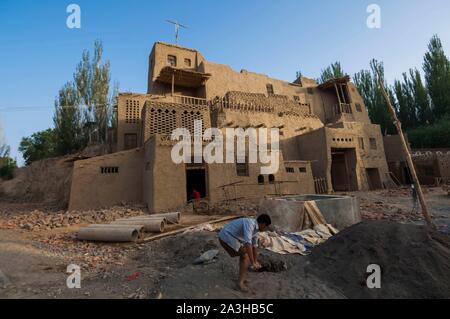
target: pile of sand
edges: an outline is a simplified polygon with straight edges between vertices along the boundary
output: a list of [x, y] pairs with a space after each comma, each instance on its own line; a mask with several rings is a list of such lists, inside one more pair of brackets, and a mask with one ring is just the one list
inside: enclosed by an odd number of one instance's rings
[[[448, 235], [437, 233], [428, 233], [425, 227], [408, 224], [404, 224], [382, 221], [371, 221], [356, 225], [342, 232], [321, 246], [314, 249], [310, 257], [311, 264], [306, 268], [306, 272], [315, 275], [340, 291], [347, 297], [352, 298], [450, 298], [450, 239]], [[381, 268], [381, 289], [367, 289], [367, 267], [371, 264], [378, 264]]]

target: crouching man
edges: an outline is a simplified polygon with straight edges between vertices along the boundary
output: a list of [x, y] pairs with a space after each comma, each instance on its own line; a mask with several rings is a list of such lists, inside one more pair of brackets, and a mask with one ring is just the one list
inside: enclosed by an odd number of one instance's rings
[[256, 220], [252, 218], [244, 218], [235, 220], [224, 226], [224, 227], [219, 234], [219, 240], [222, 246], [228, 253], [232, 257], [240, 257], [239, 270], [239, 274], [238, 289], [244, 292], [249, 291], [245, 285], [245, 279], [248, 269], [257, 270], [262, 267], [258, 261], [257, 244], [257, 233], [266, 231], [271, 224], [271, 220], [270, 216], [264, 214], [259, 216]]

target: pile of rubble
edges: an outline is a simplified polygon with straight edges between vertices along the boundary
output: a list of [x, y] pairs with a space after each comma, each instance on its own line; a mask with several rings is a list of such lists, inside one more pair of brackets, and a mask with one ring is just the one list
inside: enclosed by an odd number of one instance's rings
[[77, 241], [67, 234], [58, 234], [54, 235], [50, 235], [45, 237], [36, 235], [33, 245], [42, 250], [43, 253], [49, 256], [62, 258], [70, 262], [75, 263], [84, 269], [97, 269], [105, 267], [107, 265], [123, 265], [125, 260], [130, 252], [136, 250], [143, 249], [141, 245], [135, 244], [124, 245], [102, 244]]
[[68, 227], [73, 225], [97, 223], [109, 223], [119, 218], [140, 216], [144, 214], [143, 210], [138, 208], [114, 207], [110, 209], [86, 211], [82, 212], [65, 212], [63, 211], [55, 213], [47, 212], [36, 210], [28, 213], [18, 214], [2, 214], [0, 221], [0, 229], [15, 229], [19, 228], [30, 231], [42, 231]]
[[251, 215], [259, 210], [259, 199], [240, 199], [242, 200], [237, 200], [223, 201], [216, 204], [210, 208], [210, 214], [219, 215]]
[[380, 202], [367, 202], [361, 201], [361, 215], [364, 220], [382, 220], [400, 222], [410, 222], [419, 221], [423, 220], [423, 216], [420, 211], [420, 206], [415, 211], [402, 208], [379, 201]]

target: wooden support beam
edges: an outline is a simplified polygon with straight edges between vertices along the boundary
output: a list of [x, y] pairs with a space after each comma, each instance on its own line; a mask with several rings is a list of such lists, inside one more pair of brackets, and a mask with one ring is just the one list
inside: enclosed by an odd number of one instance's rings
[[246, 216], [229, 216], [231, 217], [227, 217], [216, 220], [211, 221], [192, 226], [186, 227], [172, 231], [156, 235], [144, 239], [140, 242], [148, 242], [161, 239], [167, 237], [176, 235], [193, 229], [211, 224], [212, 225], [218, 224], [224, 222], [233, 220], [241, 218], [243, 218]]
[[430, 229], [434, 229], [436, 228], [428, 211], [425, 199], [420, 182], [417, 175], [409, 148], [402, 130], [402, 125], [398, 118], [395, 110], [387, 93], [385, 89], [384, 82], [378, 70], [376, 70], [378, 84], [386, 101], [388, 105], [389, 110], [394, 120], [394, 124], [400, 137], [404, 153], [406, 156], [407, 161], [416, 189], [424, 218], [427, 224]]
[[171, 90], [172, 94], [172, 98], [174, 96], [175, 86], [175, 71], [173, 71], [172, 76], [172, 86]]

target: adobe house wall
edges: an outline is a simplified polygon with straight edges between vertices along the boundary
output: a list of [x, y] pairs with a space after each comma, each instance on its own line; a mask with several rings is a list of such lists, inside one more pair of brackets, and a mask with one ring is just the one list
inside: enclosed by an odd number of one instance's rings
[[155, 167], [155, 156], [156, 142], [155, 138], [151, 138], [145, 143], [144, 148], [144, 162], [142, 166], [143, 168], [142, 174], [143, 184], [143, 192], [142, 194], [143, 202], [147, 204], [148, 207], [152, 207], [154, 199], [154, 192], [153, 194], [155, 177], [153, 168]]
[[[311, 162], [305, 161], [284, 161], [284, 165], [286, 170], [286, 180], [289, 182], [298, 183], [298, 187], [295, 187], [295, 192], [290, 194], [316, 194], [314, 183], [314, 179], [311, 166]], [[287, 172], [287, 168], [293, 168], [295, 172]]]
[[118, 95], [117, 128], [117, 151], [121, 151], [125, 150], [125, 134], [136, 134], [137, 138], [137, 147], [143, 144], [141, 137], [141, 113], [146, 101], [152, 97], [152, 95], [131, 93], [122, 93]]
[[[197, 71], [200, 65], [204, 61], [204, 57], [197, 50], [186, 48], [171, 44], [160, 42], [156, 42], [149, 57], [148, 87], [147, 93], [156, 94], [163, 94], [171, 91], [171, 89], [166, 85], [161, 84], [155, 81], [161, 70], [168, 65], [167, 56], [172, 55], [176, 57], [177, 63], [176, 67], [190, 70]], [[185, 64], [185, 59], [188, 59], [192, 62], [190, 67]]]
[[[90, 159], [77, 161], [75, 163], [73, 172], [69, 210], [85, 210], [104, 207], [109, 207], [123, 202], [138, 203], [142, 202], [142, 166], [144, 153], [142, 148], [133, 150], [96, 157]], [[114, 172], [114, 168], [118, 168], [118, 172]], [[102, 174], [102, 168], [107, 170]]]
[[[264, 184], [258, 185], [258, 178], [261, 174], [261, 164], [248, 164], [248, 176], [238, 176], [236, 164], [225, 164], [215, 163], [202, 165], [206, 170], [206, 182], [207, 196], [211, 206], [227, 199], [242, 198], [261, 198], [267, 195], [280, 195], [299, 194], [303, 192], [314, 193], [314, 183], [310, 163], [297, 161], [288, 164], [294, 168], [294, 173], [287, 173], [282, 154], [280, 152], [280, 164], [278, 172], [274, 176], [275, 183], [270, 183], [268, 174], [264, 176]], [[150, 211], [155, 212], [166, 211], [181, 208], [187, 203], [186, 176], [187, 164], [174, 164], [171, 157], [172, 146], [177, 142], [169, 141], [166, 136], [156, 135], [147, 142], [145, 148], [145, 166], [149, 169], [144, 171], [143, 192], [143, 199], [148, 205]], [[223, 186], [238, 182], [235, 186], [225, 186], [227, 197]]]
[[[367, 124], [371, 124], [371, 123], [368, 112], [363, 99], [354, 83], [350, 82], [347, 83], [349, 90], [349, 94], [351, 101], [351, 105], [353, 116], [353, 121]], [[358, 104], [360, 108], [355, 107], [357, 106]]]
[[[357, 180], [357, 190], [369, 190], [369, 183], [366, 169], [374, 168], [379, 170], [381, 182], [386, 182], [386, 175], [388, 171], [387, 163], [384, 154], [384, 150], [380, 128], [376, 125], [366, 125], [359, 123], [340, 123], [337, 128], [326, 127], [297, 137], [298, 153], [294, 155], [299, 159], [312, 161], [313, 174], [315, 178], [327, 178], [329, 189], [333, 189], [331, 173], [332, 161], [332, 150], [355, 150], [355, 158], [350, 157], [348, 159], [356, 162], [349, 163], [350, 167], [356, 167], [355, 171], [348, 172], [350, 180]], [[370, 149], [370, 138], [375, 138], [377, 149]], [[360, 145], [360, 138], [364, 140], [364, 145]]]
[[446, 154], [442, 156], [438, 156], [438, 160], [439, 170], [441, 177], [446, 178], [450, 178], [450, 154]]
[[435, 178], [443, 178], [445, 183], [447, 179], [450, 179], [450, 149], [415, 149], [412, 153], [413, 160], [415, 165], [418, 176], [421, 183], [429, 185], [437, 183]]
[[312, 169], [313, 174], [314, 178], [328, 178], [328, 162], [327, 141], [326, 137], [325, 128], [320, 129], [316, 130], [297, 137], [293, 138], [296, 142], [298, 146], [298, 152], [295, 156], [297, 157], [290, 157], [289, 160], [306, 160], [311, 161]]
[[276, 79], [270, 78], [266, 75], [242, 70], [241, 72], [237, 72], [227, 65], [219, 64], [205, 61], [200, 67], [200, 72], [209, 73], [213, 76], [206, 82], [206, 98], [211, 99], [217, 96], [223, 96], [230, 91], [236, 91], [258, 93], [268, 95], [267, 86], [269, 84], [273, 85], [274, 94], [282, 95], [286, 95], [292, 100], [294, 96], [298, 96], [303, 103], [307, 103], [307, 89], [299, 85]]
[[153, 194], [153, 201], [148, 203], [148, 207], [151, 212], [159, 212], [167, 210], [174, 209], [184, 206], [187, 198], [186, 187], [186, 181], [185, 164], [176, 164], [172, 161], [171, 156], [172, 147], [173, 143], [161, 140], [161, 136], [155, 136], [154, 161], [154, 165], [152, 169], [153, 178], [151, 190]]
[[278, 128], [282, 127], [280, 131], [283, 135], [279, 137], [282, 139], [289, 138], [293, 136], [296, 136], [308, 130], [313, 130], [324, 126], [322, 123], [317, 117], [303, 117], [287, 115], [280, 116], [279, 114], [275, 113], [258, 112], [234, 110], [226, 109], [220, 115], [221, 121], [217, 123], [219, 128], [229, 124], [230, 127], [240, 127], [244, 128], [249, 127], [259, 127], [262, 125], [267, 128]]

